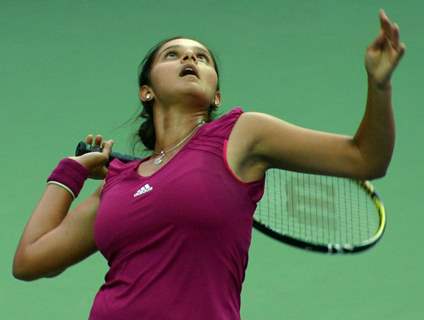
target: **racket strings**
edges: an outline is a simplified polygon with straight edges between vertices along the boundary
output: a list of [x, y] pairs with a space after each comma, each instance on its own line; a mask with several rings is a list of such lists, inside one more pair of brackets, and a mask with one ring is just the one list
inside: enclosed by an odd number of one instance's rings
[[343, 244], [347, 243], [354, 244], [359, 244], [365, 239], [370, 238], [377, 229], [379, 224], [378, 216], [374, 213], [376, 209], [368, 192], [358, 183], [349, 179], [299, 173], [275, 169], [267, 171], [264, 197], [259, 203], [254, 216], [255, 220], [263, 224], [275, 232], [308, 242], [321, 243]]

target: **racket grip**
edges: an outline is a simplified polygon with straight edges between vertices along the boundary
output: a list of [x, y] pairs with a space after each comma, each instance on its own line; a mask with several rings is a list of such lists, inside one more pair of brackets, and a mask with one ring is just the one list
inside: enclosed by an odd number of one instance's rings
[[[87, 153], [92, 152], [102, 152], [102, 148], [98, 147], [95, 147], [84, 142], [85, 141], [80, 141], [77, 146], [75, 152], [75, 156], [80, 156]], [[138, 160], [140, 158], [129, 155], [122, 154], [117, 152], [111, 152], [108, 163], [109, 163], [114, 159], [118, 159], [123, 162], [129, 162], [134, 160]]]

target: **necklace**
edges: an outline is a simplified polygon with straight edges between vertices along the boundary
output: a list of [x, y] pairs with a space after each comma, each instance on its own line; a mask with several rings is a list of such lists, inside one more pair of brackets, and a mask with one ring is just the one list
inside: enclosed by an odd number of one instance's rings
[[159, 156], [152, 162], [156, 165], [160, 165], [164, 160], [167, 154], [168, 153], [176, 149], [177, 148], [189, 138], [195, 131], [198, 127], [202, 126], [205, 122], [205, 120], [201, 119], [200, 118], [198, 122], [196, 125], [189, 133], [186, 137], [185, 137], [179, 142], [174, 146], [167, 150], [162, 149], [160, 152], [153, 152], [155, 156]]

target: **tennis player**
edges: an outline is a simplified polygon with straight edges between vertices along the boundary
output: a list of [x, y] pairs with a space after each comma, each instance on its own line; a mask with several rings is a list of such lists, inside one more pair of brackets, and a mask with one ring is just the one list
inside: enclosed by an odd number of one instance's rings
[[[86, 137], [86, 143], [104, 147], [102, 151], [63, 159], [49, 176], [46, 190], [23, 231], [14, 259], [13, 276], [26, 281], [55, 276], [99, 250], [107, 260], [109, 267], [104, 283], [96, 295], [89, 317], [93, 320], [165, 319], [240, 320], [240, 295], [247, 265], [254, 209], [263, 192], [265, 171], [271, 167], [361, 179], [370, 179], [384, 176], [392, 155], [395, 133], [391, 102], [391, 76], [406, 48], [399, 40], [399, 29], [381, 10], [380, 15], [381, 32], [366, 50], [365, 65], [368, 76], [368, 96], [365, 114], [355, 135], [351, 137], [314, 131], [298, 127], [266, 114], [244, 111], [238, 107], [216, 119], [212, 115], [221, 102], [217, 64], [211, 51], [202, 43], [188, 38], [173, 38], [160, 43], [150, 51], [143, 62], [139, 78], [143, 122], [138, 133], [143, 144], [153, 152], [150, 157], [125, 163], [115, 160], [106, 166], [114, 142], [99, 135]], [[102, 183], [94, 193], [73, 209], [69, 210], [87, 178], [101, 179]]]

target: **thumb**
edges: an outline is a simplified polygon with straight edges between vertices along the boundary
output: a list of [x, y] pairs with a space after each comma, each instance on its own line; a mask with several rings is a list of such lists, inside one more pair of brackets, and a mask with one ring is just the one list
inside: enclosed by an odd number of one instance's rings
[[108, 159], [112, 151], [112, 147], [114, 142], [113, 140], [109, 140], [105, 142], [104, 141], [103, 150], [102, 148], [102, 152]]

